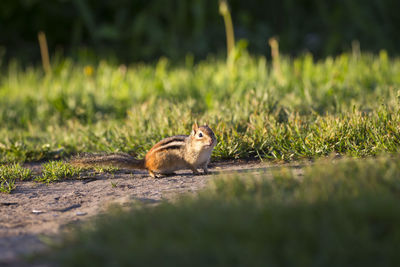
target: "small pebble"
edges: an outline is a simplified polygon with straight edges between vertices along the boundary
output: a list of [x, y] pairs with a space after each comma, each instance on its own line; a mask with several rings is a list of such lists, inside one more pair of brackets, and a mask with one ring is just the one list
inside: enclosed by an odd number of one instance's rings
[[43, 212], [45, 211], [33, 209], [32, 212], [32, 213], [37, 214], [45, 213]]
[[79, 216], [83, 216], [87, 214], [86, 212], [78, 212], [80, 211], [76, 212], [76, 215]]

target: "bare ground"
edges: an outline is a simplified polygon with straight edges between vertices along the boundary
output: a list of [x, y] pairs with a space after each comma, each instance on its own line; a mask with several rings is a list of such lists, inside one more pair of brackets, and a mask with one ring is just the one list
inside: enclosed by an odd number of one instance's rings
[[[17, 183], [17, 189], [10, 194], [0, 194], [0, 266], [19, 266], [24, 263], [18, 259], [22, 256], [46, 249], [46, 239], [57, 234], [71, 224], [77, 223], [103, 211], [112, 203], [127, 205], [133, 201], [138, 201], [151, 204], [166, 200], [170, 200], [183, 193], [196, 192], [201, 189], [217, 174], [250, 173], [257, 175], [263, 173], [269, 173], [271, 169], [278, 166], [259, 162], [231, 161], [210, 164], [211, 175], [193, 175], [187, 171], [181, 171], [175, 176], [158, 179], [154, 179], [148, 176], [146, 172], [121, 170], [113, 174], [108, 173], [79, 180], [68, 180], [47, 185], [31, 181]], [[36, 172], [40, 172], [41, 164], [26, 164]], [[301, 165], [295, 164], [291, 166], [301, 175]]]

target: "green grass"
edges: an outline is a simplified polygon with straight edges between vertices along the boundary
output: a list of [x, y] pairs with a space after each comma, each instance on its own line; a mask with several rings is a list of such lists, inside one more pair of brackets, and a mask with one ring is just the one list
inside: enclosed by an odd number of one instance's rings
[[397, 266], [400, 262], [399, 250], [400, 242], [400, 158], [383, 156], [364, 160], [347, 159], [338, 161], [319, 161], [313, 166], [306, 168], [303, 176], [297, 177], [289, 168], [275, 171], [269, 176], [254, 177], [244, 174], [217, 178], [209, 187], [197, 196], [187, 196], [172, 204], [166, 202], [154, 207], [134, 206], [131, 211], [113, 210], [110, 214], [100, 216], [65, 236], [62, 244], [50, 254], [53, 260], [62, 266], [189, 266], [378, 266]]
[[15, 182], [18, 180], [24, 181], [25, 180], [29, 180], [33, 178], [33, 174], [32, 173], [29, 169], [21, 167], [18, 163], [13, 163], [15, 164], [7, 165], [0, 165], [0, 192], [3, 193], [9, 193], [16, 188]]
[[46, 183], [48, 183], [70, 178], [75, 177], [79, 177], [84, 170], [83, 168], [73, 166], [67, 163], [65, 163], [61, 161], [50, 161], [50, 162], [43, 164], [43, 168], [42, 173], [41, 175], [35, 178], [35, 181]]
[[91, 66], [84, 66], [66, 59], [54, 62], [52, 75], [44, 75], [40, 68], [32, 67], [23, 70], [14, 61], [0, 76], [0, 162], [28, 161], [65, 158], [71, 154], [83, 152], [129, 152], [140, 157], [161, 138], [176, 134], [188, 134], [194, 121], [209, 123], [216, 133], [219, 142], [213, 155], [214, 159], [239, 158], [260, 158], [286, 160], [317, 157], [334, 153], [358, 156], [376, 155], [382, 152], [395, 152], [399, 151], [400, 123], [399, 111], [400, 63], [399, 58], [391, 58], [383, 50], [379, 55], [365, 54], [358, 55], [344, 54], [337, 57], [316, 61], [308, 54], [293, 59], [281, 56], [280, 75], [264, 57], [252, 57], [240, 48], [231, 68], [227, 68], [225, 60], [210, 58], [194, 65], [189, 59], [185, 65], [172, 65], [165, 57], [154, 64], [136, 64], [129, 66], [119, 66], [104, 62]]
[[[89, 170], [83, 168], [75, 167], [67, 163], [60, 161], [50, 161], [42, 165], [43, 169], [41, 174], [35, 176], [30, 169], [21, 167], [19, 163], [15, 163], [7, 165], [0, 165], [0, 192], [5, 193], [11, 193], [16, 187], [16, 180], [24, 181], [29, 180], [33, 180], [38, 182], [47, 183], [58, 181], [74, 177], [79, 177], [84, 171], [85, 173]], [[97, 167], [99, 173], [106, 172], [110, 171], [107, 169], [98, 169]], [[115, 172], [114, 168], [110, 168], [112, 172]]]
[[80, 178], [84, 176], [93, 176], [97, 174], [108, 173], [113, 174], [120, 169], [113, 167], [92, 167], [94, 168], [86, 167], [77, 167], [65, 162], [61, 161], [50, 161], [42, 165], [43, 168], [41, 175], [37, 176], [34, 180], [38, 182], [49, 183], [63, 180], [73, 178]]
[[74, 166], [68, 163], [61, 161], [50, 161], [42, 164], [42, 169], [41, 173], [35, 176], [30, 169], [21, 167], [19, 163], [15, 163], [7, 165], [0, 165], [0, 193], [10, 193], [17, 187], [15, 182], [18, 180], [22, 181], [33, 180], [37, 182], [46, 183], [61, 181], [66, 179], [91, 177], [99, 174], [108, 173], [114, 175], [119, 169], [111, 166], [109, 167], [92, 167], [94, 168], [87, 167], [83, 168]]

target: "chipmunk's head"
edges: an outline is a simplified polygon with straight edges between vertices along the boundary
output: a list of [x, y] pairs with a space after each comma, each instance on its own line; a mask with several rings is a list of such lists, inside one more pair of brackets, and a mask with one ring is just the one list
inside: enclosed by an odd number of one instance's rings
[[195, 122], [192, 127], [192, 131], [190, 136], [195, 144], [193, 144], [201, 149], [210, 149], [212, 150], [217, 143], [217, 140], [215, 135], [211, 128], [207, 125], [199, 126]]

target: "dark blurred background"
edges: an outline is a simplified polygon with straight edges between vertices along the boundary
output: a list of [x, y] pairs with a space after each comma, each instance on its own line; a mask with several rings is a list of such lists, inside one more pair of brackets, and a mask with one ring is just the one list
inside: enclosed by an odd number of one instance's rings
[[[105, 57], [113, 57], [122, 62], [147, 61], [166, 56], [174, 60], [180, 60], [190, 53], [197, 59], [203, 58], [209, 54], [217, 54], [226, 52], [224, 21], [219, 14], [218, 0], [46, 0], [0, 0], [0, 56], [4, 59], [16, 58], [24, 62], [36, 62], [41, 60], [37, 38], [38, 31], [42, 31], [46, 34], [50, 53], [78, 58], [82, 56]], [[243, 38], [249, 41], [249, 52], [269, 55], [267, 40], [274, 35], [278, 38], [281, 52], [295, 56], [308, 50], [318, 58], [351, 50], [352, 41], [359, 41], [362, 51], [374, 52], [385, 48], [391, 55], [398, 54], [400, 50], [400, 0], [282, 0], [278, 1], [230, 0], [229, 4], [233, 20], [236, 40]]]

